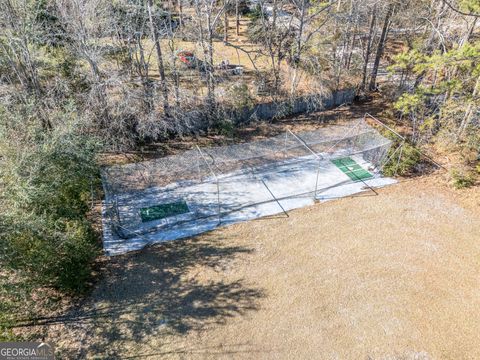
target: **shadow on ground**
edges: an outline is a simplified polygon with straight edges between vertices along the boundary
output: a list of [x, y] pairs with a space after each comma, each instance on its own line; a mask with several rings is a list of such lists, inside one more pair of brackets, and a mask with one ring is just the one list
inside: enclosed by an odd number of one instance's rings
[[[123, 345], [130, 347], [134, 344], [140, 345], [153, 335], [158, 335], [160, 345], [162, 336], [173, 334], [184, 334], [190, 331], [200, 331], [209, 325], [225, 323], [229, 318], [257, 310], [259, 306], [259, 302], [265, 295], [263, 290], [251, 287], [241, 279], [230, 281], [223, 280], [222, 272], [228, 272], [237, 256], [252, 253], [252, 249], [235, 246], [228, 246], [228, 242], [213, 234], [209, 234], [197, 239], [179, 240], [147, 248], [139, 252], [125, 256], [112, 258], [106, 269], [107, 273], [92, 294], [88, 303], [64, 316], [34, 319], [35, 325], [66, 324], [68, 329], [73, 329], [82, 337], [80, 349], [65, 349], [65, 356], [78, 356], [83, 357], [96, 354], [110, 358], [125, 358]], [[214, 280], [205, 281], [204, 272], [218, 272]]]

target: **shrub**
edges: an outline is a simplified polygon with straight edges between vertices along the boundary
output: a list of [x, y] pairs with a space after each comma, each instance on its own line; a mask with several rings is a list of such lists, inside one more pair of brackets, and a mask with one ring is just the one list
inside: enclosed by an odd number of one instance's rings
[[[389, 176], [393, 176], [397, 175], [404, 176], [409, 175], [413, 173], [417, 164], [421, 161], [421, 156], [419, 152], [410, 144], [407, 142], [403, 144], [402, 149], [397, 151], [397, 153], [393, 154], [400, 144], [398, 143], [393, 143], [391, 147], [387, 156], [390, 160], [386, 163], [383, 169], [384, 175]], [[400, 160], [399, 159], [400, 153], [401, 150], [401, 155]]]
[[230, 102], [232, 102], [234, 108], [240, 110], [244, 108], [252, 108], [255, 102], [253, 97], [248, 86], [244, 83], [240, 83], [234, 85], [230, 87], [228, 91], [228, 95]]
[[[2, 207], [0, 209], [0, 263], [8, 269], [12, 269], [22, 274], [37, 286], [49, 286], [68, 292], [76, 292], [84, 290], [91, 272], [91, 268], [94, 258], [99, 254], [93, 231], [85, 218], [89, 208], [86, 203], [92, 187], [99, 183], [99, 178], [95, 158], [97, 147], [96, 141], [77, 133], [72, 129], [81, 128], [80, 124], [71, 123], [78, 121], [73, 113], [66, 111], [61, 120], [51, 119], [51, 123], [57, 126], [46, 131], [34, 116], [25, 118], [17, 114], [9, 115], [4, 125], [0, 124], [0, 182]], [[23, 114], [28, 113], [28, 109], [24, 109]]]
[[475, 178], [474, 174], [470, 172], [466, 172], [455, 169], [451, 171], [452, 182], [453, 186], [457, 189], [461, 189], [470, 187], [474, 185], [475, 183]]
[[91, 274], [91, 267], [94, 259], [98, 256], [99, 252], [94, 234], [88, 223], [84, 220], [77, 220], [57, 219], [35, 216], [35, 218], [18, 217], [9, 221], [8, 231], [3, 238], [4, 246], [2, 256], [6, 265], [10, 268], [21, 272], [28, 278], [29, 282], [42, 286], [50, 286], [63, 291], [75, 293], [85, 290]]
[[217, 130], [220, 135], [228, 137], [232, 137], [235, 133], [236, 129], [234, 123], [229, 119], [223, 119], [221, 120], [216, 122], [215, 126], [215, 130]]
[[252, 23], [256, 21], [264, 16], [261, 4], [257, 4], [252, 10], [248, 12], [248, 16]]
[[227, 2], [226, 5], [226, 10], [228, 14], [232, 16], [236, 14], [236, 6], [238, 6], [238, 10], [240, 15], [246, 15], [250, 14], [250, 12], [249, 1], [245, 0], [236, 0], [238, 1], [231, 2]]

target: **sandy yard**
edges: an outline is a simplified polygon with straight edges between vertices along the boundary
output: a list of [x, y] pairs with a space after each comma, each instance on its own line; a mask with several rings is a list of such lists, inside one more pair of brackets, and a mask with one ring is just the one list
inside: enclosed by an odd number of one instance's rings
[[70, 314], [71, 323], [49, 326], [49, 337], [67, 358], [154, 359], [480, 359], [480, 195], [478, 190], [460, 193], [451, 191], [434, 177], [404, 182], [379, 191], [379, 196], [362, 196], [334, 201], [291, 212], [289, 218], [282, 216], [234, 225], [195, 238], [152, 247], [131, 255], [111, 259], [106, 266], [106, 273], [84, 305]]

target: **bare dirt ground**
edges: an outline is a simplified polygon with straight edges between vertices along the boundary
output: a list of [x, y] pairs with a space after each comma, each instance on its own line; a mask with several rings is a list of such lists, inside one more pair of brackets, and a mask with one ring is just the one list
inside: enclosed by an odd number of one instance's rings
[[47, 339], [61, 349], [63, 358], [154, 359], [231, 359], [480, 359], [480, 192], [478, 188], [460, 192], [449, 189], [437, 175], [404, 182], [379, 191], [379, 196], [361, 196], [334, 201], [291, 212], [288, 218], [282, 216], [234, 225], [195, 238], [151, 247], [137, 253], [111, 259], [106, 264], [104, 277], [87, 300], [59, 321], [50, 323]]

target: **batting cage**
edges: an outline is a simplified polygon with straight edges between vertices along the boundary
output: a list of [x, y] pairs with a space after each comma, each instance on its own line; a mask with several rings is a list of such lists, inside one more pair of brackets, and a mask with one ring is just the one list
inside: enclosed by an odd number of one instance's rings
[[382, 178], [381, 174], [391, 143], [362, 118], [342, 125], [326, 125], [313, 131], [295, 132], [288, 130], [277, 136], [251, 142], [217, 147], [197, 147], [179, 154], [148, 161], [104, 168], [102, 174], [105, 196], [103, 212], [104, 236], [104, 247], [107, 254], [114, 255], [141, 248], [147, 244], [186, 237], [206, 231], [222, 225], [278, 214], [288, 215], [287, 211], [312, 204], [316, 200], [325, 200], [342, 197], [390, 183], [391, 179]]

